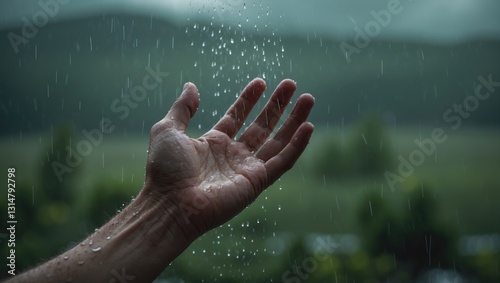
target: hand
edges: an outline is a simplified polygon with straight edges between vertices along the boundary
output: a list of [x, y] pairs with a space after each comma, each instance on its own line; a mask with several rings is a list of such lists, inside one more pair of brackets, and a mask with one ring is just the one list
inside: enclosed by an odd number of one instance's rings
[[199, 104], [198, 92], [194, 84], [186, 84], [181, 95], [164, 118], [152, 127], [144, 188], [132, 202], [112, 219], [82, 242], [54, 259], [13, 278], [10, 282], [97, 282], [112, 282], [123, 279], [129, 282], [151, 282], [180, 254], [198, 237], [205, 232], [226, 222], [255, 200], [260, 193], [275, 181], [294, 164], [306, 147], [314, 128], [306, 121], [315, 99], [307, 93], [299, 97], [290, 115], [272, 139], [267, 140], [278, 122], [296, 88], [294, 81], [286, 80], [279, 85], [262, 111], [255, 120], [235, 142], [234, 138], [265, 89], [265, 81], [255, 78], [246, 88], [218, 123], [199, 139], [191, 139], [185, 133], [190, 119], [195, 113]]
[[224, 223], [233, 217], [255, 200], [260, 193], [274, 182], [294, 164], [306, 147], [313, 131], [313, 125], [306, 121], [315, 99], [308, 93], [300, 96], [289, 116], [273, 138], [268, 140], [297, 87], [293, 81], [285, 80], [279, 84], [262, 111], [237, 140], [234, 139], [250, 112], [266, 88], [265, 82], [261, 79], [255, 79], [247, 85], [240, 96], [216, 125], [209, 131], [198, 139], [189, 138], [185, 131], [199, 104], [199, 96], [196, 86], [190, 83], [186, 84], [181, 95], [164, 118], [152, 127], [146, 171], [145, 193], [153, 195], [169, 207], [174, 207], [174, 217], [187, 239], [192, 241], [207, 231]]

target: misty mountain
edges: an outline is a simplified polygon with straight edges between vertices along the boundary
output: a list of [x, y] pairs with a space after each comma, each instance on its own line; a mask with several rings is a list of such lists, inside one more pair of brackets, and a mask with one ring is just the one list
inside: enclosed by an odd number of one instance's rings
[[[56, 22], [39, 29], [34, 37], [19, 46], [17, 55], [9, 38], [13, 34], [22, 35], [22, 28], [9, 28], [0, 32], [0, 75], [0, 112], [3, 134], [10, 132], [47, 130], [70, 120], [77, 129], [97, 127], [102, 117], [110, 117], [119, 128], [128, 132], [141, 132], [164, 115], [178, 94], [185, 81], [193, 81], [201, 92], [201, 108], [193, 123], [202, 129], [217, 120], [247, 82], [257, 76], [266, 78], [270, 90], [282, 79], [289, 77], [298, 82], [298, 92], [312, 92], [318, 101], [311, 120], [317, 124], [337, 125], [355, 121], [370, 113], [379, 114], [391, 126], [405, 124], [444, 125], [443, 114], [455, 104], [462, 104], [467, 96], [473, 95], [480, 75], [485, 78], [491, 75], [494, 81], [500, 81], [500, 40], [479, 40], [458, 44], [424, 44], [417, 41], [384, 40], [355, 34], [351, 40], [326, 38], [314, 33], [299, 35], [271, 35], [254, 33], [237, 26], [195, 21], [180, 25], [159, 17], [124, 14], [103, 14], [98, 16]], [[157, 88], [148, 91], [146, 99], [128, 106], [128, 115], [116, 109], [127, 104], [123, 100], [135, 87], [141, 85], [149, 68], [168, 74]], [[498, 96], [493, 95], [480, 103], [478, 110], [466, 119], [466, 124], [498, 126], [500, 121]]]

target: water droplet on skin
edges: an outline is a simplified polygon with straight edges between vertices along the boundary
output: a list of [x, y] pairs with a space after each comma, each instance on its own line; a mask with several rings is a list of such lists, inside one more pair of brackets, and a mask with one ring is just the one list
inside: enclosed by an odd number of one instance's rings
[[109, 235], [106, 239], [106, 240], [110, 240], [111, 238]]
[[97, 252], [101, 250], [101, 247], [95, 247], [97, 248], [93, 248], [92, 251], [93, 252]]
[[64, 260], [68, 260], [70, 258], [68, 256], [64, 256], [63, 258]]
[[89, 246], [90, 246], [94, 243], [93, 242], [91, 239], [89, 242]]
[[78, 265], [82, 265], [86, 262], [82, 261], [78, 261], [77, 263]]

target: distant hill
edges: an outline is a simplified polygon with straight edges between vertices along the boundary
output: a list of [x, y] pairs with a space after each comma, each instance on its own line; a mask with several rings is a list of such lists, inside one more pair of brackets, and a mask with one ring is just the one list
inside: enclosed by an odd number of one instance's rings
[[[373, 112], [382, 115], [388, 124], [402, 124], [443, 125], [443, 112], [457, 103], [462, 103], [466, 95], [473, 95], [478, 76], [492, 75], [494, 81], [500, 81], [500, 42], [479, 40], [455, 46], [434, 46], [411, 42], [393, 42], [372, 40], [369, 45], [350, 57], [350, 64], [339, 46], [340, 42], [322, 38], [309, 34], [302, 37], [271, 37], [242, 31], [235, 26], [219, 26], [197, 23], [186, 26], [177, 26], [163, 19], [121, 14], [78, 19], [47, 25], [15, 53], [7, 36], [11, 32], [21, 35], [21, 29], [0, 31], [0, 118], [2, 125], [1, 134], [47, 130], [64, 122], [72, 122], [77, 129], [96, 128], [102, 116], [111, 118], [122, 132], [142, 132], [165, 114], [185, 81], [193, 81], [201, 91], [201, 109], [193, 123], [204, 129], [220, 117], [242, 87], [255, 76], [265, 76], [271, 89], [283, 78], [290, 77], [298, 82], [299, 92], [312, 92], [318, 102], [311, 119], [317, 124], [337, 125], [343, 122], [347, 124]], [[114, 100], [119, 100], [136, 86], [141, 86], [148, 65], [155, 70], [158, 63], [161, 71], [169, 73], [160, 86], [148, 92], [148, 98], [132, 108], [126, 118], [122, 120], [119, 112], [111, 110]], [[498, 90], [467, 119], [467, 125], [500, 126], [500, 116], [498, 109], [500, 99]], [[354, 46], [354, 42], [345, 42]]]

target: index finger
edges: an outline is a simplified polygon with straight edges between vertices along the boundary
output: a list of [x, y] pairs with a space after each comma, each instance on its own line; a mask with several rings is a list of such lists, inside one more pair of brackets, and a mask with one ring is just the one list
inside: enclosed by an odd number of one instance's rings
[[239, 97], [227, 111], [225, 114], [213, 128], [213, 130], [217, 130], [226, 133], [231, 139], [234, 138], [237, 133], [241, 128], [244, 122], [255, 105], [263, 93], [266, 87], [265, 83], [261, 78], [256, 78], [247, 85]]

